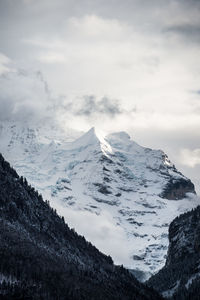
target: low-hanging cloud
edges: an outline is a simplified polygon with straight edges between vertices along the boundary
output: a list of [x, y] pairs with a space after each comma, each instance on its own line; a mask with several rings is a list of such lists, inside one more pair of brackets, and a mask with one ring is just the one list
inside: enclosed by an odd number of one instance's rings
[[84, 96], [79, 103], [79, 107], [74, 109], [74, 112], [76, 115], [89, 117], [94, 114], [103, 114], [111, 117], [115, 117], [115, 116], [120, 114], [123, 113], [123, 112], [119, 105], [119, 101], [111, 99], [107, 97], [104, 97], [99, 100], [93, 95], [89, 95], [91, 96]]
[[64, 216], [65, 220], [70, 227], [75, 229], [78, 233], [85, 236], [87, 240], [93, 243], [99, 250], [108, 255], [111, 255], [117, 265], [123, 263], [126, 267], [132, 263], [131, 254], [133, 254], [133, 250], [127, 239], [125, 231], [120, 227], [115, 224], [111, 215], [107, 211], [103, 211], [100, 216], [91, 213], [86, 211], [76, 211], [69, 208], [65, 210], [61, 203], [57, 201], [54, 201], [50, 204], [57, 210], [59, 214]]
[[80, 97], [74, 97], [73, 99], [69, 99], [66, 95], [62, 96], [54, 96], [50, 88], [46, 79], [41, 71], [27, 71], [23, 69], [18, 69], [6, 70], [5, 68], [3, 73], [0, 77], [0, 88], [1, 92], [0, 97], [0, 120], [3, 121], [7, 120], [36, 122], [42, 119], [49, 119], [53, 122], [56, 122], [61, 119], [74, 118], [79, 118], [90, 120], [93, 122], [94, 118], [110, 118], [112, 119], [127, 112], [120, 107], [119, 100], [104, 96], [102, 97], [98, 97], [94, 95], [87, 95]]
[[3, 121], [7, 120], [18, 121], [31, 121], [40, 119], [48, 116], [51, 106], [52, 101], [48, 85], [40, 71], [34, 72], [28, 72], [22, 69], [14, 69], [12, 70], [4, 70], [3, 74], [0, 77], [0, 88], [1, 92], [0, 97], [0, 120]]
[[[199, 81], [200, 75], [198, 62], [200, 45], [199, 35], [200, 23], [199, 19], [200, 5], [200, 0], [180, 0], [126, 1], [116, 0], [114, 6], [112, 1], [101, 0], [85, 1], [81, 0], [39, 1], [0, 1], [0, 21], [2, 50], [4, 54], [0, 55], [0, 74], [10, 69], [10, 59], [18, 66], [31, 70], [42, 70], [44, 76], [40, 78], [29, 79], [22, 76], [20, 80], [15, 78], [12, 83], [2, 85], [8, 88], [9, 93], [1, 88], [0, 103], [0, 118], [27, 119], [37, 120], [48, 115], [51, 120], [57, 119], [67, 127], [72, 127], [79, 130], [88, 130], [90, 126], [98, 126], [103, 130], [108, 131], [124, 130], [129, 132], [138, 142], [147, 146], [165, 148], [167, 152], [176, 153], [174, 162], [179, 161], [179, 154], [181, 149], [199, 149], [200, 124], [199, 87]], [[44, 79], [46, 78], [51, 90], [62, 97], [53, 97]], [[131, 113], [132, 107], [137, 107], [137, 113]], [[102, 100], [104, 95], [108, 96], [106, 101]], [[194, 176], [200, 176], [198, 171]]]
[[180, 157], [183, 165], [185, 165], [193, 168], [194, 167], [197, 165], [200, 165], [200, 149], [193, 149], [195, 150], [187, 149], [182, 149]]

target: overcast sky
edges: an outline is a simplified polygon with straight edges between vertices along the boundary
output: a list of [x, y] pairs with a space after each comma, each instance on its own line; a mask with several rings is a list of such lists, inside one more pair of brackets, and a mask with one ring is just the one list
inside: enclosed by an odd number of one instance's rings
[[125, 130], [141, 145], [165, 150], [173, 162], [196, 183], [198, 191], [200, 187], [200, 49], [200, 0], [58, 0], [0, 0], [0, 119], [35, 120], [46, 117], [58, 120], [63, 126], [86, 131], [93, 125], [107, 132]]

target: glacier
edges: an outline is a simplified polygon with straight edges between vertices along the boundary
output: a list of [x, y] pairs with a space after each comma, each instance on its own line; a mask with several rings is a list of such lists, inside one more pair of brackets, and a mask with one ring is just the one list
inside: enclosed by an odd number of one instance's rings
[[70, 129], [62, 130], [58, 126], [42, 124], [33, 125], [17, 122], [2, 122], [0, 126], [0, 151], [13, 166], [21, 176], [23, 176], [57, 209], [58, 213], [65, 216], [67, 222], [102, 251], [112, 256], [115, 262], [133, 270], [145, 272], [146, 278], [160, 269], [164, 266], [168, 247], [168, 226], [175, 217], [199, 205], [199, 199], [196, 195], [192, 182], [177, 170], [162, 150], [155, 150], [143, 147], [133, 141], [127, 133], [121, 132], [104, 135], [94, 128], [85, 133]]

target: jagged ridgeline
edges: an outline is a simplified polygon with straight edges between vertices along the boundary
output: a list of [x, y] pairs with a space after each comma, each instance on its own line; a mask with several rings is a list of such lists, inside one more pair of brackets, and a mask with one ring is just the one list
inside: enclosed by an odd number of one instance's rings
[[169, 248], [165, 267], [148, 281], [148, 285], [156, 289], [166, 297], [175, 300], [200, 300], [200, 205], [197, 208], [176, 218], [170, 225], [169, 230]]
[[60, 299], [89, 299], [107, 299], [133, 299], [138, 300], [153, 299], [151, 300], [162, 299], [159, 295], [151, 289], [140, 283], [125, 269], [121, 266], [114, 266], [111, 257], [104, 255], [82, 237], [66, 225], [63, 218], [58, 216], [55, 210], [50, 207], [48, 203], [43, 201], [42, 196], [30, 186], [24, 178], [18, 176], [14, 169], [13, 170], [0, 154], [0, 299]]
[[[81, 226], [82, 234], [91, 239], [96, 246], [99, 242], [99, 227], [95, 224], [105, 224], [105, 220], [113, 229], [113, 243], [110, 243], [109, 234], [105, 233], [104, 239], [106, 244], [101, 243], [101, 251], [107, 251], [117, 261], [134, 271], [140, 280], [144, 280], [152, 274], [154, 274], [164, 266], [168, 245], [168, 226], [175, 217], [197, 206], [198, 201], [195, 195], [195, 189], [193, 183], [178, 170], [163, 151], [147, 148], [139, 145], [125, 132], [117, 132], [106, 135], [92, 127], [87, 133], [74, 132], [67, 128], [63, 131], [58, 125], [42, 124], [32, 125], [19, 122], [0, 122], [0, 151], [8, 161], [12, 164], [19, 174], [25, 177], [53, 206], [57, 206], [60, 214], [68, 215], [73, 214], [73, 226], [80, 229], [78, 214], [87, 215], [95, 225], [91, 225], [89, 229]], [[113, 245], [121, 245], [122, 235], [125, 242], [124, 248], [125, 256], [119, 255]], [[114, 231], [120, 233], [114, 235]]]

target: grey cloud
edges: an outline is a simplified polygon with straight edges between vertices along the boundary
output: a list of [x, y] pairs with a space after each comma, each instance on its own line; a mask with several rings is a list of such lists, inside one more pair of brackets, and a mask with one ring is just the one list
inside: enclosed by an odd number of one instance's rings
[[18, 76], [30, 78], [32, 76], [34, 76], [36, 80], [40, 81], [43, 86], [44, 90], [45, 93], [49, 96], [51, 93], [49, 86], [42, 73], [40, 70], [33, 72], [29, 72], [23, 69], [17, 69], [16, 72]]
[[81, 105], [78, 109], [75, 109], [74, 112], [76, 115], [90, 117], [92, 114], [97, 113], [105, 115], [112, 117], [116, 117], [115, 116], [120, 114], [124, 112], [120, 109], [120, 108], [119, 104], [117, 100], [112, 100], [107, 97], [104, 97], [99, 100], [97, 100], [95, 96], [91, 95], [92, 96], [85, 96], [82, 98]]
[[39, 117], [39, 113], [37, 109], [35, 109], [27, 104], [24, 104], [20, 105], [16, 110], [16, 103], [15, 99], [9, 98], [4, 98], [0, 97], [0, 121], [24, 121], [28, 121], [32, 122], [33, 121], [37, 118]]
[[20, 121], [36, 121], [40, 119], [48, 116], [52, 101], [48, 85], [40, 71], [36, 72], [28, 72], [22, 69], [9, 72], [0, 76], [0, 88], [1, 92], [0, 97], [0, 120], [2, 121], [7, 120]]
[[181, 25], [171, 26], [166, 29], [165, 30], [166, 33], [172, 34], [176, 34], [183, 38], [184, 39], [188, 41], [188, 40], [190, 41], [199, 43], [200, 41], [200, 24], [179, 24]]
[[49, 109], [53, 113], [59, 116], [63, 116], [80, 117], [84, 118], [90, 123], [94, 124], [95, 118], [100, 116], [103, 118], [108, 118], [113, 119], [116, 117], [124, 115], [125, 116], [132, 116], [138, 112], [137, 105], [133, 106], [131, 109], [127, 110], [121, 107], [119, 100], [113, 99], [105, 96], [100, 98], [94, 95], [87, 95], [70, 100], [64, 95], [58, 97], [53, 100]]
[[[127, 112], [120, 107], [119, 101], [105, 96], [100, 99], [93, 95], [89, 95], [78, 98], [75, 98], [69, 101], [66, 96], [52, 97], [52, 94], [48, 84], [41, 71], [33, 72], [27, 71], [23, 69], [19, 69], [14, 72], [9, 72], [0, 76], [0, 87], [1, 91], [0, 98], [0, 120], [25, 121], [37, 122], [41, 119], [48, 118], [56, 122], [57, 116], [72, 116], [85, 117], [91, 120], [94, 116], [99, 115], [112, 118]], [[135, 108], [130, 112], [135, 112]]]
[[200, 17], [199, 19], [200, 13], [200, 1], [198, 0], [187, 0], [179, 1], [181, 0], [177, 1], [171, 1], [172, 5], [172, 9], [171, 12], [172, 16], [169, 15], [167, 20], [168, 26], [163, 28], [163, 32], [169, 34], [173, 34], [178, 36], [188, 42], [188, 41], [198, 43], [200, 42]]
[[[144, 106], [149, 111], [148, 105], [149, 101], [153, 108], [159, 112], [164, 92], [170, 98], [180, 92], [180, 99], [184, 89], [197, 91], [196, 98], [199, 94], [198, 80], [196, 72], [195, 60], [198, 63], [200, 22], [199, 23], [200, 5], [200, 0], [109, 0], [58, 0], [45, 0], [41, 1], [31, 0], [0, 0], [0, 19], [1, 51], [19, 66], [28, 69], [41, 70], [45, 74], [45, 78], [40, 72], [31, 79], [28, 73], [21, 69], [16, 77], [4, 78], [2, 84], [0, 82], [0, 118], [29, 119], [37, 120], [49, 115], [52, 120], [56, 116], [64, 121], [71, 116], [83, 119], [85, 123], [94, 125], [99, 115], [108, 120], [106, 126], [110, 128], [127, 126], [127, 128], [134, 126], [132, 112], [126, 111], [128, 101], [135, 101], [140, 111]], [[85, 45], [78, 38], [70, 39], [68, 35], [68, 21], [71, 17], [79, 19], [88, 15], [95, 15], [103, 20], [117, 20], [131, 28], [126, 38], [128, 42], [133, 42], [133, 47], [127, 57], [127, 52], [119, 52], [120, 60], [116, 57], [116, 62], [121, 64], [120, 71], [112, 62], [112, 56], [124, 45], [120, 38], [108, 54], [108, 61], [102, 66], [98, 59], [105, 45], [100, 43], [98, 56], [93, 50], [90, 43]], [[145, 127], [145, 112], [141, 122], [134, 130], [141, 142], [146, 141], [146, 146], [159, 147], [178, 144], [199, 147], [199, 134], [192, 138], [192, 134], [200, 132], [198, 124], [191, 128], [189, 126], [191, 120], [186, 121], [182, 136], [174, 131], [160, 131], [160, 137], [156, 135], [156, 129], [160, 123], [153, 129]], [[37, 60], [38, 56], [47, 55], [46, 50], [43, 46], [25, 43], [25, 40], [38, 39], [50, 42], [53, 52], [59, 53], [60, 49], [55, 40], [67, 41], [69, 47], [63, 50], [68, 59], [66, 63], [50, 65]], [[47, 76], [51, 89], [59, 93], [65, 93], [69, 95], [80, 95], [86, 92], [99, 96], [90, 96], [70, 100], [64, 97], [52, 98], [52, 93], [45, 79]], [[94, 53], [94, 59], [85, 60], [84, 53]], [[103, 94], [111, 95], [111, 99], [105, 100], [98, 92], [103, 90]], [[116, 124], [115, 118], [124, 114], [123, 121]], [[179, 75], [181, 77], [179, 82], [181, 86], [179, 92], [175, 86]], [[187, 79], [188, 85], [182, 82], [182, 66], [184, 66], [183, 78]], [[168, 104], [173, 114], [173, 98]], [[143, 61], [138, 60], [140, 53], [145, 55]], [[152, 77], [146, 76], [146, 65]], [[172, 43], [168, 43], [167, 37], [172, 37]], [[154, 101], [154, 97], [160, 97], [160, 102]], [[187, 43], [187, 47], [183, 44], [180, 48], [180, 41]], [[171, 77], [168, 85], [163, 84]], [[198, 84], [192, 81], [195, 76]], [[127, 43], [125, 51], [131, 45]], [[147, 95], [143, 97], [142, 89]], [[144, 125], [143, 133], [139, 131]], [[150, 59], [145, 59], [147, 53]], [[112, 100], [115, 99], [119, 97], [120, 101]], [[96, 73], [102, 75], [96, 77]], [[130, 114], [130, 120], [126, 117]], [[167, 114], [163, 118], [168, 118]], [[180, 103], [180, 111], [182, 107]]]
[[10, 99], [3, 98], [1, 95], [0, 102], [0, 120], [3, 121], [8, 120], [6, 119], [11, 119], [11, 117], [13, 114], [14, 109], [14, 105], [13, 101], [8, 100]]
[[200, 95], [200, 89], [198, 90], [194, 90], [190, 91], [190, 93], [198, 95]]
[[51, 92], [48, 84], [46, 80], [45, 80], [43, 75], [41, 71], [37, 71], [36, 73], [37, 77], [41, 82], [44, 86], [44, 90], [47, 95], [50, 96], [51, 94]]
[[155, 11], [159, 8], [161, 13], [166, 10], [171, 1], [167, 0], [154, 0], [150, 1], [140, 0], [127, 0], [122, 2], [121, 0], [112, 0], [108, 1], [104, 0], [78, 0], [76, 1], [72, 0], [46, 1], [48, 0], [38, 1], [7, 0], [7, 1], [0, 0], [0, 21], [1, 43], [2, 50], [12, 58], [22, 59], [25, 57], [30, 60], [30, 59], [36, 51], [36, 47], [25, 45], [21, 40], [36, 36], [41, 36], [49, 39], [53, 36], [64, 38], [66, 34], [66, 20], [71, 17], [80, 17], [86, 15], [97, 15], [104, 18], [121, 20], [130, 24], [134, 24], [134, 28], [140, 29], [145, 27], [148, 32], [152, 26], [158, 28], [157, 24], [154, 26]]

